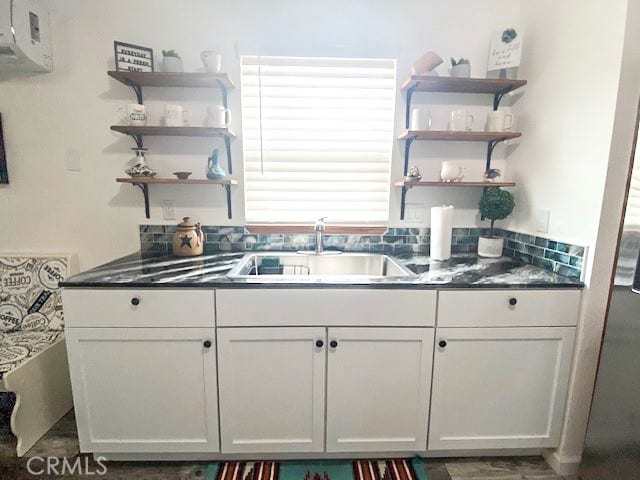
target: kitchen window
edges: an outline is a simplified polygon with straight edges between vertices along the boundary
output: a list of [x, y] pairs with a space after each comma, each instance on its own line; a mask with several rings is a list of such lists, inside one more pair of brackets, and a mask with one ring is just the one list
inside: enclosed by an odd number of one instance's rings
[[326, 216], [331, 224], [378, 226], [387, 224], [389, 212], [390, 178], [396, 87], [396, 61], [389, 59], [316, 58], [243, 56], [241, 60], [241, 86], [246, 222], [250, 224], [312, 224], [317, 218]]

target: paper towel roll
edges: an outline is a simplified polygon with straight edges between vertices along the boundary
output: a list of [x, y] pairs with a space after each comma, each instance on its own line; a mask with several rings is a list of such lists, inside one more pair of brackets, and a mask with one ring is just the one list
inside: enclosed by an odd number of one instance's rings
[[451, 255], [452, 228], [454, 206], [431, 207], [431, 222], [430, 245], [430, 257], [434, 260], [442, 261], [450, 259]]

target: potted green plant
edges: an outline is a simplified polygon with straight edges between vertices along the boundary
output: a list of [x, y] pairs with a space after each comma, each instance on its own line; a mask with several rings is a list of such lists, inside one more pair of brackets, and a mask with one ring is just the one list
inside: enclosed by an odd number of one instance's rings
[[513, 212], [515, 204], [513, 195], [509, 192], [496, 187], [485, 188], [479, 204], [479, 209], [483, 219], [491, 220], [489, 236], [480, 236], [478, 246], [478, 255], [482, 257], [494, 258], [498, 258], [502, 256], [503, 242], [503, 238], [494, 236], [494, 227], [495, 221], [504, 219]]
[[457, 62], [452, 56], [451, 59], [451, 63], [452, 67], [450, 70], [450, 74], [452, 77], [465, 78], [470, 78], [470, 61], [464, 58], [460, 58]]
[[173, 50], [162, 50], [163, 60], [163, 71], [168, 72], [183, 72], [183, 62], [181, 58], [177, 52]]

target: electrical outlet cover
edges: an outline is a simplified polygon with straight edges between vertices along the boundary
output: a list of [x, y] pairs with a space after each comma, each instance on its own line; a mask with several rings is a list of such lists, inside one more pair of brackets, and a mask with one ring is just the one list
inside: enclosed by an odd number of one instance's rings
[[176, 218], [175, 209], [175, 205], [174, 201], [166, 200], [162, 202], [163, 215], [163, 219], [166, 220], [175, 220]]
[[536, 209], [534, 213], [534, 223], [536, 231], [544, 233], [548, 233], [549, 225], [550, 209]]

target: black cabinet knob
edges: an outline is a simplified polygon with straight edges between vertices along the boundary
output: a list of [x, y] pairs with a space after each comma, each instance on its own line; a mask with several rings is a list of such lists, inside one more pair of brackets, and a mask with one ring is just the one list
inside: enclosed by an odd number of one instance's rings
[[440, 340], [438, 344], [440, 348], [445, 348], [447, 346], [447, 342], [444, 340]]
[[138, 306], [140, 303], [140, 298], [138, 297], [133, 297], [131, 300], [131, 304], [134, 306]]
[[513, 297], [509, 299], [509, 305], [514, 306], [517, 304], [517, 298]]
[[318, 348], [322, 348], [324, 344], [325, 343], [321, 340], [316, 340], [315, 345]]
[[338, 342], [335, 340], [331, 340], [330, 343], [330, 347], [332, 348], [336, 348], [338, 346]]
[[210, 348], [212, 346], [212, 342], [209, 340], [207, 340], [203, 342], [203, 346], [206, 348]]

